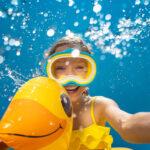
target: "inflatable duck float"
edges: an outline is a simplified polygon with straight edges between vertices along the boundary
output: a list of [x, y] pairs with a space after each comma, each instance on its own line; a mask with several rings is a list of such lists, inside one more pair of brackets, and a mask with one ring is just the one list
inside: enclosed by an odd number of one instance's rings
[[64, 88], [57, 83], [53, 80], [49, 78], [45, 77], [37, 77], [30, 80], [23, 85], [18, 91], [12, 100], [1, 121], [0, 122], [0, 140], [2, 141], [10, 147], [14, 148], [16, 150], [57, 150], [67, 150], [69, 145], [69, 140], [71, 135], [72, 127], [72, 107], [68, 96]]
[[[68, 150], [69, 146], [72, 129], [72, 106], [68, 96], [64, 88], [55, 81], [49, 78], [45, 77], [37, 77], [30, 80], [23, 85], [18, 91], [12, 100], [1, 121], [0, 122], [0, 141], [3, 141], [7, 146], [12, 148], [15, 150]], [[127, 148], [123, 148], [112, 148], [112, 150], [132, 150]]]

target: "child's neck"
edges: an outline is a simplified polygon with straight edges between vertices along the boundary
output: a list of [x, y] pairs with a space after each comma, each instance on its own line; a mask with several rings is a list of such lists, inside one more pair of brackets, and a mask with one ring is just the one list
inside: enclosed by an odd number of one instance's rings
[[80, 97], [77, 101], [72, 103], [73, 107], [73, 112], [75, 113], [79, 113], [81, 109], [82, 107], [83, 109], [84, 104], [87, 102], [86, 97]]
[[73, 112], [76, 113], [80, 111], [83, 104], [83, 100], [81, 98], [79, 99], [75, 102], [72, 103], [73, 107]]

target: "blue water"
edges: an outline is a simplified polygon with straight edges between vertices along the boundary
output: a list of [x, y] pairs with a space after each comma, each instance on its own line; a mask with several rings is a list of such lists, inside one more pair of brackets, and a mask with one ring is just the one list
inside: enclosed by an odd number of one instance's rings
[[[10, 0], [12, 1], [1, 0], [0, 5], [0, 99], [0, 116], [2, 117], [8, 105], [18, 88], [30, 78], [40, 75], [44, 75], [40, 66], [43, 60], [43, 52], [47, 49], [57, 40], [63, 36], [72, 34], [76, 34], [80, 36], [93, 46], [93, 50], [96, 54], [99, 71], [96, 78], [90, 87], [90, 95], [101, 95], [112, 98], [119, 104], [120, 108], [130, 113], [135, 113], [141, 111], [150, 111], [150, 30], [150, 0], [98, 0], [93, 0], [89, 1], [85, 0], [80, 1], [78, 0], [54, 0], [38, 0], [34, 1], [28, 0]], [[150, 145], [146, 144], [136, 145], [138, 144], [130, 144], [122, 140], [120, 136], [112, 129], [111, 131], [114, 138], [114, 142], [113, 146], [123, 146], [132, 148], [138, 150], [150, 150]], [[94, 4], [98, 6], [97, 12], [93, 11]]]

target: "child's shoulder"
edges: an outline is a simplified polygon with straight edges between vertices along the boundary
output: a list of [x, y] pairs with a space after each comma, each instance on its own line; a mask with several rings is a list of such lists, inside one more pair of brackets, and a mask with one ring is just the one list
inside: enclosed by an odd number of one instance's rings
[[92, 100], [96, 103], [98, 104], [99, 103], [115, 103], [115, 101], [113, 99], [102, 96], [90, 96], [90, 100]]
[[115, 104], [116, 105], [118, 104], [113, 100], [109, 98], [102, 96], [92, 96], [88, 95], [85, 100], [85, 104], [89, 105], [93, 104], [90, 102], [94, 102], [94, 106], [98, 107], [98, 108], [103, 106], [108, 105], [110, 106]]

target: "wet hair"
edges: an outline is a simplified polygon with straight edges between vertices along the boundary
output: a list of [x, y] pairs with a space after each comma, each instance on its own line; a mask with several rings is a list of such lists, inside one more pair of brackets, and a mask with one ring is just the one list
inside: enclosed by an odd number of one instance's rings
[[81, 51], [85, 51], [89, 53], [89, 54], [93, 53], [91, 51], [91, 45], [86, 43], [83, 39], [78, 36], [65, 36], [63, 37], [56, 42], [53, 46], [46, 51], [44, 55], [46, 56], [44, 57], [47, 57], [55, 53], [57, 48], [61, 47], [62, 46], [67, 46], [69, 48], [76, 48], [80, 50]]

